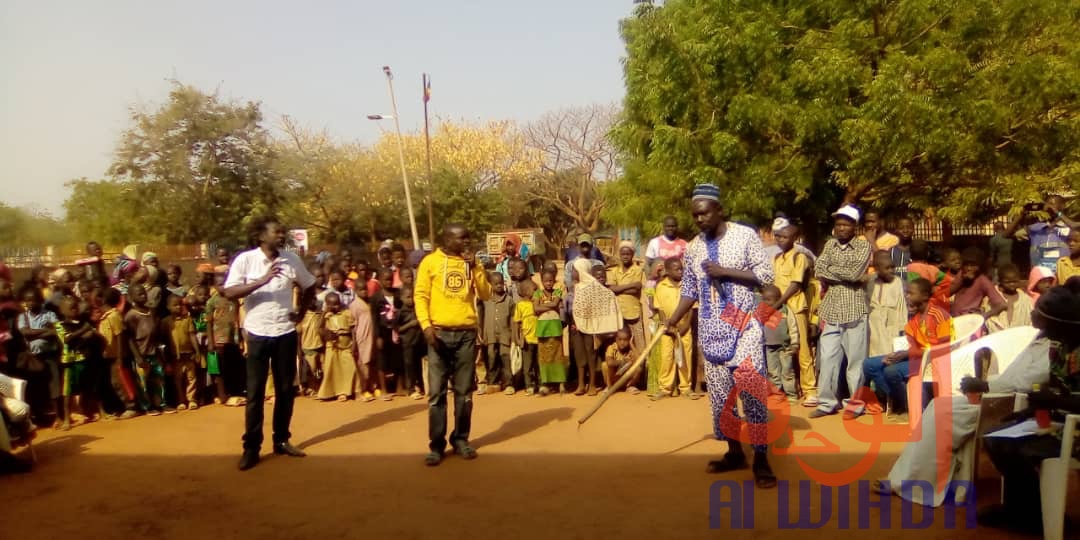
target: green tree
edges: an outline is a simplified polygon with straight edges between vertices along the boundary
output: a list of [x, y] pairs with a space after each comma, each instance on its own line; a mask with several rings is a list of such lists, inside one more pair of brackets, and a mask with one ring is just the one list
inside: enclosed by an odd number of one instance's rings
[[1075, 0], [954, 0], [950, 1], [830, 0], [783, 1], [775, 0], [670, 0], [661, 7], [643, 6], [621, 25], [626, 46], [625, 75], [627, 90], [622, 117], [612, 135], [626, 159], [624, 179], [608, 187], [607, 198], [621, 202], [609, 208], [604, 217], [622, 224], [644, 224], [655, 232], [663, 215], [683, 208], [695, 182], [712, 181], [722, 187], [726, 207], [742, 217], [765, 222], [778, 209], [818, 223], [843, 200], [875, 204], [888, 209], [940, 209], [940, 215], [959, 221], [982, 218], [1048, 192], [1080, 188], [1080, 33], [1080, 13]]
[[107, 245], [121, 245], [140, 242], [157, 242], [163, 239], [164, 235], [151, 231], [141, 203], [144, 199], [141, 193], [144, 185], [116, 180], [106, 180], [94, 181], [83, 178], [70, 181], [65, 186], [71, 191], [64, 203], [67, 224], [80, 240], [87, 241], [94, 240]]
[[297, 186], [283, 185], [276, 180], [270, 137], [261, 124], [262, 116], [258, 102], [236, 103], [224, 101], [214, 94], [206, 94], [190, 86], [175, 83], [167, 101], [155, 111], [133, 110], [131, 114], [132, 127], [124, 133], [109, 173], [118, 180], [139, 185], [134, 191], [139, 198], [141, 221], [148, 234], [157, 235], [170, 242], [189, 242], [245, 239], [244, 228], [251, 217], [278, 210], [285, 192]]
[[13, 207], [0, 202], [0, 247], [36, 248], [41, 246], [62, 244], [70, 241], [72, 236], [70, 231], [63, 222], [59, 221], [47, 212], [33, 207]]

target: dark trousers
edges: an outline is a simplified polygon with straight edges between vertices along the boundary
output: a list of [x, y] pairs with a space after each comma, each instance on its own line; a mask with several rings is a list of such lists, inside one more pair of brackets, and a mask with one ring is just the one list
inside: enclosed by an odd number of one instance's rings
[[533, 371], [539, 367], [534, 362], [537, 352], [537, 344], [524, 343], [521, 348], [522, 360], [522, 371], [524, 378], [524, 387], [526, 390], [531, 389], [536, 390], [536, 383], [539, 379], [538, 374], [534, 375]]
[[[238, 344], [230, 343], [218, 345], [219, 369], [224, 382], [225, 391], [228, 396], [238, 396], [243, 395], [246, 389], [246, 381], [248, 370], [247, 364]], [[262, 385], [265, 389], [265, 379]]]
[[510, 354], [510, 346], [506, 344], [494, 343], [487, 344], [487, 357], [486, 361], [487, 373], [487, 379], [486, 383], [490, 385], [499, 384], [506, 386], [512, 386], [513, 382], [511, 361]]
[[265, 390], [268, 374], [273, 371], [276, 397], [273, 408], [273, 444], [287, 442], [290, 438], [289, 427], [293, 410], [295, 395], [294, 381], [296, 376], [297, 333], [291, 332], [280, 336], [272, 337], [257, 336], [249, 333], [247, 341], [248, 346], [247, 373], [247, 401], [245, 415], [245, 433], [243, 437], [244, 450], [258, 450], [263, 440], [263, 429]]
[[1061, 440], [1052, 435], [1034, 435], [1021, 438], [1005, 438], [987, 437], [983, 439], [982, 443], [991, 460], [1004, 479], [1004, 501], [1007, 512], [1018, 520], [1029, 520], [1033, 524], [1041, 524], [1041, 500], [1039, 467], [1044, 459], [1061, 456]]
[[447, 382], [451, 382], [454, 395], [454, 430], [450, 437], [450, 444], [455, 448], [468, 444], [471, 427], [471, 418], [475, 385], [475, 354], [476, 334], [475, 330], [441, 330], [437, 332], [440, 344], [429, 356], [429, 448], [435, 452], [443, 452], [447, 445]]
[[409, 391], [422, 385], [422, 360], [427, 353], [427, 346], [422, 337], [416, 339], [402, 340], [402, 352], [404, 367], [404, 388]]

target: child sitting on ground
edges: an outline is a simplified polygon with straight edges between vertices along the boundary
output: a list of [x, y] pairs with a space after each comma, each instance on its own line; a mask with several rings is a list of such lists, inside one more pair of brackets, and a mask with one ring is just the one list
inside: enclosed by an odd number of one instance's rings
[[343, 308], [340, 296], [335, 292], [331, 292], [324, 297], [323, 327], [321, 334], [326, 346], [324, 362], [323, 380], [316, 397], [324, 400], [335, 399], [340, 402], [346, 401], [354, 392], [357, 374], [355, 360], [352, 352], [353, 346], [353, 318], [349, 311]]
[[[617, 331], [613, 344], [606, 350], [604, 363], [605, 379], [609, 387], [617, 381], [633, 363], [637, 359], [638, 353], [633, 347], [631, 331], [625, 327]], [[636, 367], [629, 380], [631, 381], [626, 390], [629, 394], [634, 395], [638, 394], [639, 390], [634, 383], [638, 378], [641, 369]]]
[[[795, 384], [794, 355], [799, 345], [798, 325], [794, 315], [787, 305], [778, 303], [782, 296], [780, 289], [774, 285], [769, 284], [762, 288], [761, 301], [768, 306], [780, 305], [779, 315], [775, 317], [775, 324], [764, 324], [765, 349], [769, 381], [775, 389], [774, 394], [785, 396], [793, 404], [798, 402], [798, 392]], [[888, 252], [882, 252], [885, 256], [888, 261]]]
[[530, 280], [524, 280], [517, 284], [519, 300], [514, 306], [512, 333], [514, 343], [520, 349], [522, 357], [522, 369], [524, 377], [525, 395], [530, 397], [536, 393], [536, 383], [538, 374], [533, 374], [534, 361], [538, 344], [537, 331], [537, 318], [532, 300], [536, 290], [535, 284]]

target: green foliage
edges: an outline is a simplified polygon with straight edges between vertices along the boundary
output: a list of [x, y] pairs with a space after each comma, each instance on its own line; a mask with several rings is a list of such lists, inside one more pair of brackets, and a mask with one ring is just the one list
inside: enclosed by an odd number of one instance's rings
[[[484, 233], [493, 232], [506, 226], [509, 217], [508, 194], [498, 186], [482, 186], [477, 184], [474, 179], [448, 168], [433, 171], [432, 196], [436, 232], [449, 223], [457, 223], [465, 225], [474, 235], [474, 239], [482, 239]], [[414, 203], [419, 227], [424, 216], [423, 199], [414, 195]]]
[[93, 240], [110, 245], [122, 245], [131, 243], [160, 241], [165, 236], [152, 230], [153, 221], [149, 219], [142, 203], [150, 196], [148, 186], [144, 184], [114, 180], [92, 181], [84, 178], [70, 181], [65, 186], [72, 191], [64, 204], [67, 223], [85, 241]]
[[711, 181], [723, 188], [725, 206], [736, 215], [763, 222], [779, 209], [812, 223], [826, 221], [829, 211], [845, 200], [880, 206], [888, 210], [937, 209], [941, 216], [960, 221], [979, 219], [1040, 196], [1040, 192], [1080, 188], [1080, 33], [1080, 8], [1074, 0], [955, 0], [951, 1], [771, 0], [670, 0], [661, 7], [643, 6], [621, 26], [626, 45], [625, 74], [627, 89], [622, 118], [611, 134], [625, 156], [625, 178], [607, 187], [607, 197], [620, 203], [607, 209], [604, 217], [618, 224], [640, 224], [655, 233], [664, 214], [682, 210], [695, 182]]
[[167, 102], [154, 112], [133, 110], [131, 117], [133, 125], [123, 136], [109, 173], [115, 178], [132, 187], [131, 195], [138, 199], [141, 225], [145, 234], [157, 236], [168, 242], [185, 242], [243, 240], [244, 226], [252, 217], [277, 210], [288, 186], [276, 181], [269, 135], [261, 125], [262, 116], [257, 103], [228, 103], [189, 86], [175, 83]]
[[70, 230], [61, 222], [46, 212], [32, 208], [11, 207], [0, 202], [0, 247], [20, 247], [64, 244], [71, 240]]

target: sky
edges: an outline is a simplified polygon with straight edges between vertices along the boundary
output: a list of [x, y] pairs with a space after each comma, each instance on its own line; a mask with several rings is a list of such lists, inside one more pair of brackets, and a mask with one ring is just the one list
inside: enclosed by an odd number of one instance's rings
[[625, 50], [618, 34], [619, 21], [633, 12], [633, 0], [465, 0], [385, 0], [323, 1], [267, 0], [103, 1], [3, 0], [0, 8], [0, 202], [16, 206], [35, 206], [61, 217], [67, 179], [103, 177], [133, 106], [154, 106], [166, 99], [172, 78], [229, 99], [260, 101], [269, 127], [286, 115], [307, 128], [324, 129], [341, 140], [375, 141], [380, 130], [367, 114], [390, 112], [390, 102], [382, 66], [391, 65], [403, 132], [423, 127], [421, 73], [430, 73], [432, 83], [431, 117], [473, 121], [512, 119], [523, 123], [562, 107], [621, 101], [624, 91], [621, 63]]

